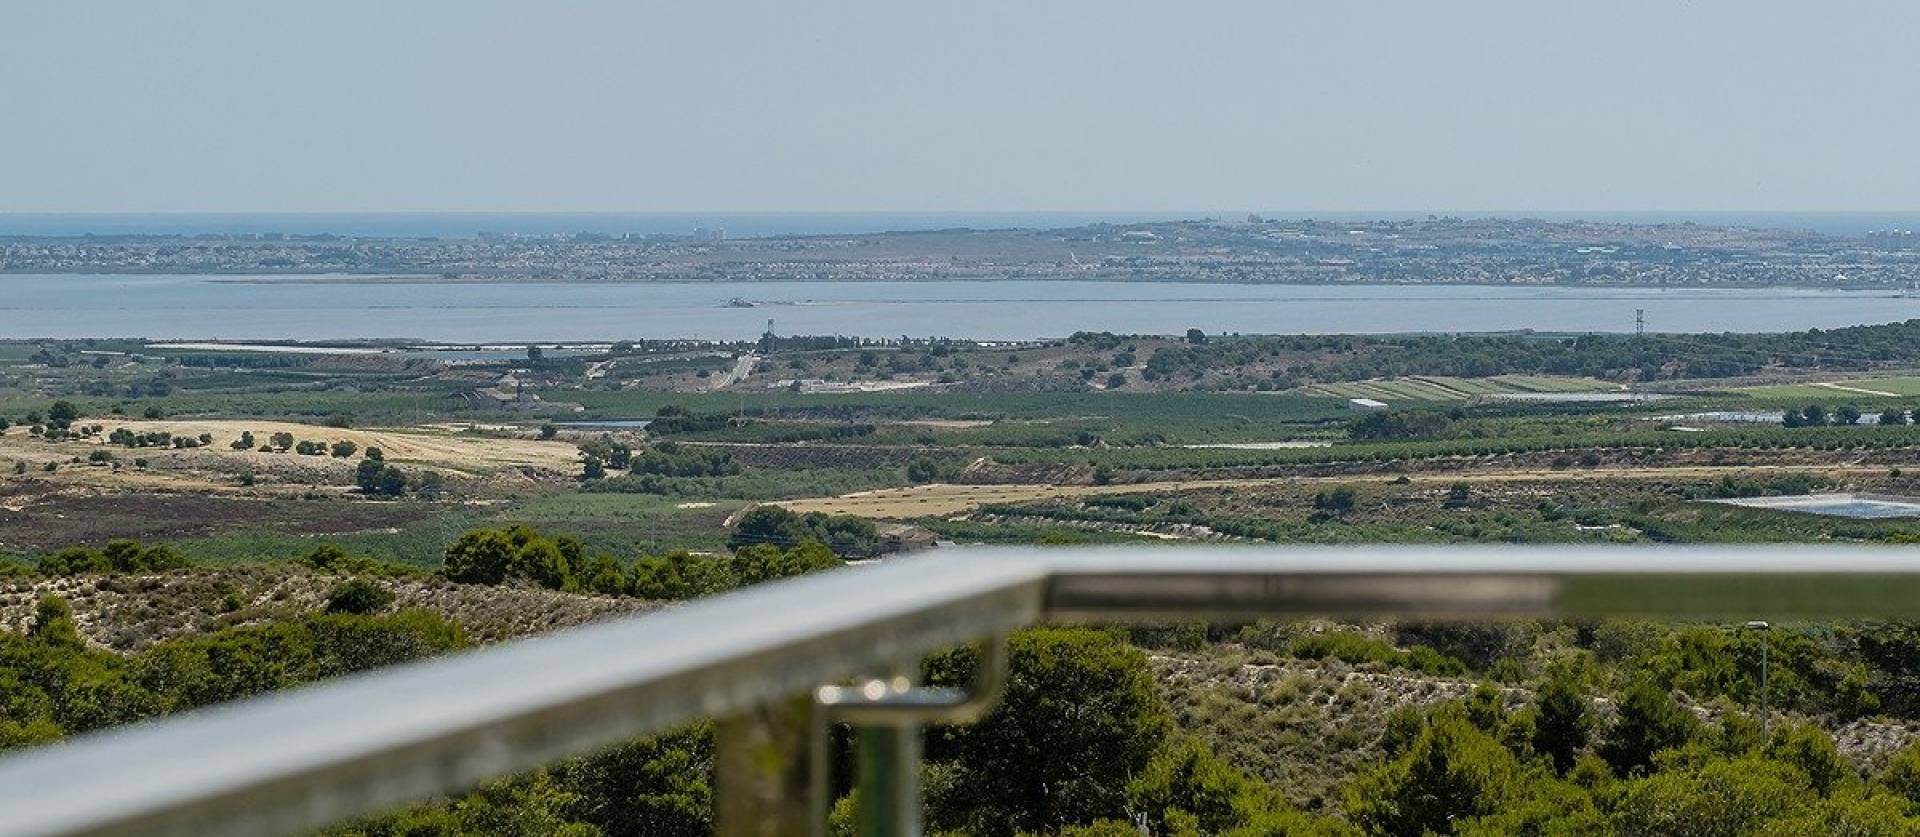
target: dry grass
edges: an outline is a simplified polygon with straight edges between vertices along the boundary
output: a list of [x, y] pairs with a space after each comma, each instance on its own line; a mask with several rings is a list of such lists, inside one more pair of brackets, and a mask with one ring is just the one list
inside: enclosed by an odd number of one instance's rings
[[[130, 653], [167, 639], [321, 610], [330, 587], [344, 578], [288, 565], [191, 570], [153, 575], [101, 575], [64, 578], [38, 578], [0, 582], [0, 630], [24, 631], [30, 624], [35, 603], [42, 595], [57, 594], [69, 600], [84, 638], [98, 647]], [[489, 643], [662, 607], [661, 603], [637, 598], [576, 595], [533, 587], [462, 585], [434, 576], [371, 579], [395, 593], [395, 608], [427, 608], [460, 623], [475, 642]]]
[[[0, 463], [24, 462], [29, 475], [53, 482], [115, 491], [221, 493], [255, 496], [297, 496], [315, 491], [345, 493], [352, 487], [361, 452], [377, 446], [389, 462], [439, 471], [449, 478], [505, 485], [570, 477], [578, 468], [578, 449], [569, 441], [485, 437], [433, 427], [346, 429], [279, 421], [210, 419], [132, 420], [116, 417], [91, 417], [79, 423], [101, 425], [106, 433], [121, 427], [137, 433], [163, 431], [178, 436], [211, 435], [212, 443], [193, 449], [123, 448], [100, 439], [52, 443], [30, 436], [20, 427], [0, 435]], [[353, 442], [359, 450], [349, 459], [256, 450], [278, 432], [290, 433], [296, 441]], [[90, 466], [71, 462], [102, 448], [114, 454], [121, 468]], [[229, 446], [245, 432], [253, 433], [257, 449], [235, 450]], [[241, 487], [241, 474], [255, 475], [254, 485]], [[42, 471], [49, 462], [58, 466], [56, 473]], [[146, 460], [145, 468], [132, 467], [135, 459]]]
[[273, 433], [290, 432], [296, 440], [351, 441], [361, 448], [378, 447], [389, 461], [438, 466], [476, 473], [522, 467], [567, 471], [577, 466], [577, 448], [569, 442], [511, 438], [495, 438], [457, 433], [444, 428], [336, 428], [289, 422], [215, 419], [150, 420], [112, 420], [90, 417], [80, 423], [98, 424], [110, 430], [121, 426], [137, 433], [160, 431], [189, 436], [212, 435], [214, 441], [210, 451], [260, 462], [283, 456], [279, 454], [232, 450], [227, 446], [244, 432], [252, 431], [257, 444], [265, 444]]

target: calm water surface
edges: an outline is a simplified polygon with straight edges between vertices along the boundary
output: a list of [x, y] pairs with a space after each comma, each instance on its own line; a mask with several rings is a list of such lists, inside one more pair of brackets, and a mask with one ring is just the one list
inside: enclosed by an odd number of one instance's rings
[[[1636, 308], [1645, 308], [1649, 329], [1669, 332], [1791, 330], [1889, 322], [1920, 317], [1920, 300], [1885, 291], [1764, 290], [1689, 290], [1477, 287], [1224, 285], [1093, 282], [733, 283], [673, 284], [412, 284], [250, 283], [231, 277], [156, 275], [0, 275], [0, 335], [8, 338], [112, 336], [194, 340], [407, 338], [448, 342], [602, 340], [646, 338], [756, 338], [772, 317], [777, 333], [1013, 339], [1063, 336], [1079, 330], [1166, 334], [1197, 327], [1211, 333], [1372, 333], [1422, 331], [1631, 331]], [[755, 307], [728, 307], [736, 297]]]

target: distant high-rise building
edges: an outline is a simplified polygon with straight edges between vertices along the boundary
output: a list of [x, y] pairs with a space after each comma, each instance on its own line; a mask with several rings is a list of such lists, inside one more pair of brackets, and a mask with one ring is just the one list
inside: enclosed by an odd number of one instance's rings
[[694, 230], [692, 236], [696, 241], [707, 242], [719, 242], [726, 240], [726, 231], [722, 228], [715, 228], [699, 227]]

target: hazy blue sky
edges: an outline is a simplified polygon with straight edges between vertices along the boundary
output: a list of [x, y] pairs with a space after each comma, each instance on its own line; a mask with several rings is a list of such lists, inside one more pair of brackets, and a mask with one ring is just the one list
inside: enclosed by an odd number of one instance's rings
[[663, 2], [412, 0], [302, 2], [11, 2], [0, 19], [0, 211], [1230, 209], [1920, 209], [1920, 2], [1645, 0], [1127, 2], [1123, 0]]

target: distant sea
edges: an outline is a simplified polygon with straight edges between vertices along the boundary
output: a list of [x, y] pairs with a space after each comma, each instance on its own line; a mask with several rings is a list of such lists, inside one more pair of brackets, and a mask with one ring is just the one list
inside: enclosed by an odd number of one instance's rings
[[[163, 235], [246, 234], [274, 233], [409, 238], [454, 238], [490, 234], [686, 234], [700, 228], [724, 230], [731, 237], [868, 233], [962, 228], [987, 229], [1069, 227], [1101, 222], [1116, 223], [1245, 218], [1250, 210], [1214, 211], [864, 212], [451, 213], [0, 213], [0, 236]], [[1288, 210], [1251, 210], [1269, 219], [1315, 219], [1341, 221], [1418, 219], [1432, 215], [1471, 218], [1535, 218], [1549, 220], [1584, 220], [1644, 224], [1681, 223], [1812, 231], [1830, 235], [1857, 236], [1875, 230], [1920, 228], [1920, 211], [1902, 212], [1602, 212], [1403, 211], [1327, 212]]]

